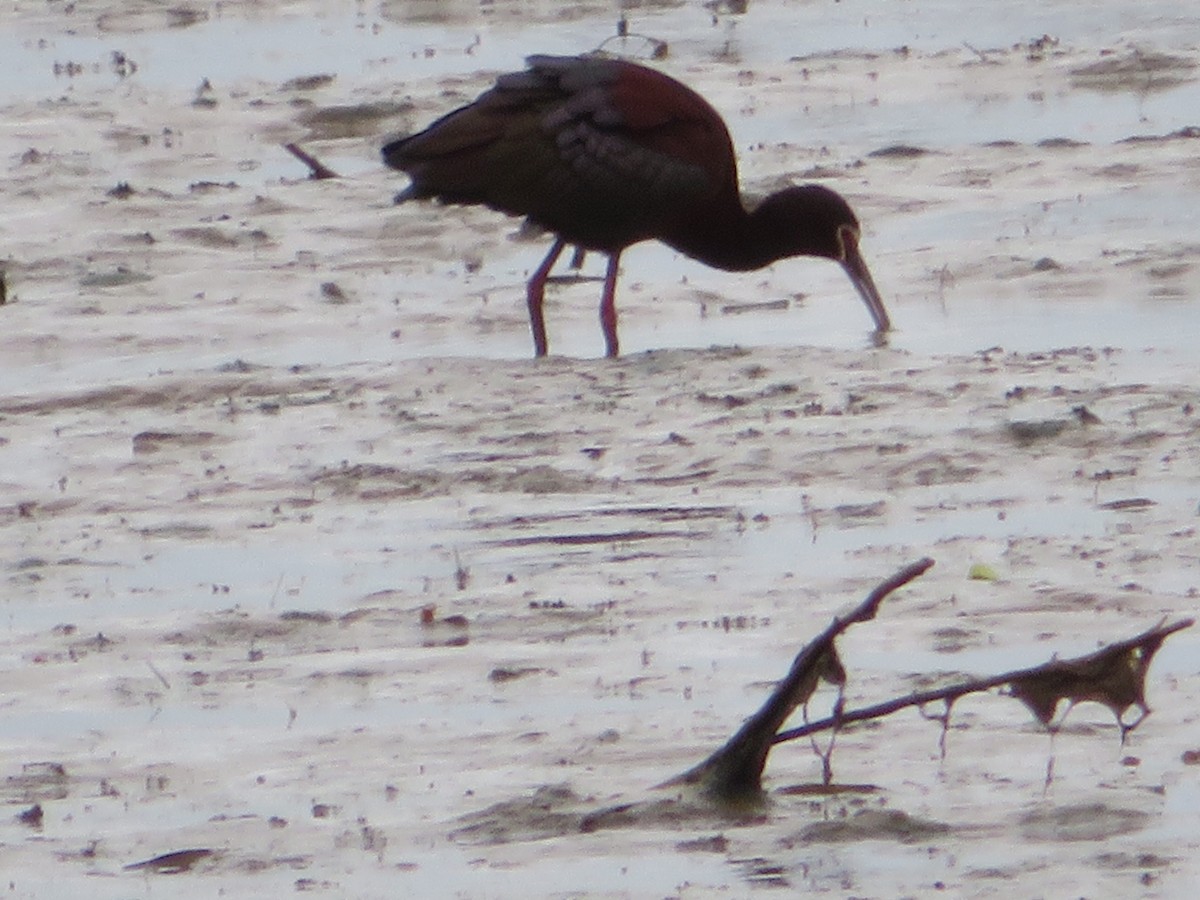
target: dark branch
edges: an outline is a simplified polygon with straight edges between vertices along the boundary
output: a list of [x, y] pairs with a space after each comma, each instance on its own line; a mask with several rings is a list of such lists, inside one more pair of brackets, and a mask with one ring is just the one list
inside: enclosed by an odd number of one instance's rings
[[854, 624], [873, 619], [882, 601], [891, 593], [920, 576], [933, 565], [933, 560], [926, 558], [908, 566], [875, 588], [862, 603], [843, 617], [836, 617], [825, 630], [802, 649], [795, 659], [787, 676], [781, 681], [761, 708], [745, 722], [727, 743], [699, 765], [667, 782], [661, 786], [692, 785], [717, 800], [728, 803], [754, 802], [762, 797], [761, 777], [777, 731], [797, 707], [808, 700], [822, 678], [838, 686], [845, 682], [845, 673], [834, 644], [836, 638]]
[[338, 177], [336, 173], [327, 167], [297, 144], [293, 143], [283, 144], [284, 148], [308, 167], [310, 171], [309, 177], [315, 180], [333, 178]]
[[[950, 703], [967, 694], [981, 692], [1004, 685], [1010, 685], [1013, 695], [1024, 702], [1044, 725], [1049, 725], [1061, 699], [1077, 702], [1092, 700], [1103, 703], [1114, 711], [1124, 735], [1138, 725], [1150, 711], [1144, 700], [1144, 677], [1153, 656], [1167, 637], [1194, 624], [1194, 619], [1185, 619], [1168, 625], [1162, 624], [1129, 639], [1106, 646], [1093, 653], [1067, 660], [1052, 660], [1044, 664], [984, 678], [972, 679], [942, 688], [925, 691], [855, 710], [847, 711], [776, 734], [773, 743], [780, 743], [856, 722], [884, 717], [900, 710], [936, 702]], [[1131, 706], [1137, 706], [1143, 715], [1128, 726], [1122, 720], [1123, 713]]]

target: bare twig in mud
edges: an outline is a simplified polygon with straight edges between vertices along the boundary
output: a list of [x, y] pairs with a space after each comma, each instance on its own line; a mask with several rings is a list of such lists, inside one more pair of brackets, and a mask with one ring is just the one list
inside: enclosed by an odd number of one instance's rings
[[462, 564], [457, 550], [454, 551], [455, 571], [455, 583], [458, 590], [461, 591], [466, 590], [470, 582], [470, 569]]
[[155, 676], [156, 676], [165, 689], [170, 690], [170, 683], [166, 677], [152, 661], [147, 660], [147, 665]]
[[310, 179], [318, 180], [338, 177], [337, 173], [327, 167], [297, 144], [293, 142], [282, 145], [285, 149], [307, 166], [310, 171]]
[[[772, 743], [780, 743], [857, 722], [880, 718], [910, 707], [922, 709], [929, 704], [941, 702], [946, 706], [942, 714], [930, 717], [942, 723], [942, 755], [945, 756], [945, 737], [952, 705], [959, 697], [1007, 685], [1010, 694], [1023, 702], [1052, 735], [1056, 734], [1074, 704], [1089, 701], [1100, 702], [1112, 711], [1120, 729], [1122, 742], [1151, 712], [1145, 700], [1145, 677], [1153, 657], [1167, 637], [1194, 624], [1191, 618], [1168, 624], [1162, 623], [1126, 640], [1111, 644], [1092, 653], [1066, 660], [1053, 659], [1040, 665], [984, 678], [972, 679], [942, 688], [916, 693], [857, 710], [846, 711], [838, 706], [828, 718], [775, 734]], [[1125, 722], [1124, 716], [1132, 706], [1141, 713], [1131, 722]], [[1068, 703], [1062, 717], [1054, 721], [1059, 706], [1064, 700]], [[1053, 762], [1052, 758], [1047, 768], [1047, 786], [1052, 779]]]
[[[662, 787], [682, 785], [695, 786], [704, 794], [724, 803], [754, 802], [762, 797], [761, 776], [778, 730], [799, 705], [805, 704], [822, 679], [839, 686], [845, 682], [845, 671], [836, 651], [835, 639], [852, 625], [873, 619], [882, 601], [891, 593], [920, 576], [933, 565], [933, 560], [926, 558], [906, 567], [875, 588], [861, 604], [844, 617], [836, 617], [825, 630], [802, 649], [796, 657], [788, 674], [778, 685], [758, 712], [751, 716], [726, 744], [699, 765], [665, 783]], [[835, 709], [840, 710], [840, 698]]]

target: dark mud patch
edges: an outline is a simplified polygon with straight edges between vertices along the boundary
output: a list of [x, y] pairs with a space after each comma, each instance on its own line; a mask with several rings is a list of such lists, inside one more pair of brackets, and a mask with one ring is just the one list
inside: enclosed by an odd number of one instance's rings
[[499, 802], [480, 811], [462, 816], [449, 836], [456, 843], [484, 845], [514, 843], [615, 829], [666, 829], [671, 830], [725, 826], [748, 825], [765, 820], [761, 811], [717, 811], [710, 802], [693, 802], [682, 796], [642, 801], [597, 808], [595, 798], [581, 796], [565, 784], [538, 788], [529, 796]]
[[119, 266], [112, 271], [89, 272], [80, 277], [79, 286], [86, 288], [118, 288], [147, 283], [154, 280], [154, 276], [146, 273], [135, 271]]
[[911, 843], [943, 837], [955, 830], [949, 824], [914, 816], [899, 810], [864, 809], [856, 812], [846, 818], [812, 823], [797, 833], [797, 843], [841, 843], [877, 840], [888, 840]]
[[468, 814], [460, 818], [457, 826], [449, 834], [450, 839], [458, 843], [485, 845], [535, 840], [580, 833], [588, 799], [576, 794], [567, 784], [538, 787], [531, 795], [499, 802], [477, 812]]
[[318, 107], [302, 111], [296, 119], [307, 129], [309, 140], [333, 140], [369, 137], [374, 138], [394, 127], [401, 121], [406, 121], [414, 109], [413, 103], [380, 101], [353, 105]]
[[1100, 841], [1119, 836], [1131, 834], [1143, 829], [1152, 821], [1152, 815], [1140, 809], [1114, 807], [1101, 803], [1089, 803], [1076, 805], [1040, 808], [1030, 811], [1020, 818], [1020, 829], [1027, 840], [1063, 842]]
[[182, 241], [207, 249], [219, 250], [260, 249], [270, 245], [273, 241], [265, 231], [255, 228], [240, 230], [210, 226], [197, 226], [177, 229], [171, 232], [172, 236]]
[[330, 487], [339, 495], [352, 495], [364, 500], [382, 500], [448, 494], [455, 486], [470, 485], [487, 492], [510, 492], [528, 494], [572, 494], [597, 489], [599, 485], [596, 480], [546, 465], [509, 469], [476, 468], [459, 471], [436, 469], [407, 469], [386, 465], [357, 463], [319, 471], [311, 477], [313, 483]]
[[162, 378], [146, 384], [116, 384], [73, 392], [13, 398], [0, 400], [0, 414], [54, 414], [75, 411], [92, 412], [159, 408], [166, 414], [192, 405], [201, 406], [216, 401], [235, 402], [253, 400], [273, 405], [263, 411], [270, 412], [281, 406], [309, 405], [341, 399], [357, 390], [355, 383], [345, 382], [335, 389], [327, 378], [270, 381], [241, 377], [251, 371], [246, 363], [236, 363], [215, 377], [200, 375], [184, 379]]
[[19, 774], [8, 775], [0, 786], [0, 800], [6, 804], [38, 804], [65, 798], [68, 793], [72, 780], [64, 766], [57, 762], [32, 762], [22, 764]]
[[96, 29], [103, 33], [118, 34], [129, 34], [155, 31], [162, 29], [184, 29], [208, 21], [210, 13], [209, 4], [182, 1], [172, 3], [164, 8], [163, 4], [141, 0], [124, 4], [124, 8], [116, 12], [101, 12], [95, 19]]
[[172, 449], [200, 448], [210, 446], [219, 440], [217, 433], [205, 431], [189, 432], [143, 431], [134, 435], [132, 439], [132, 449], [135, 454], [152, 454]]
[[1143, 51], [1136, 48], [1121, 56], [1111, 56], [1071, 70], [1071, 83], [1076, 87], [1108, 93], [1127, 92], [1147, 93], [1168, 90], [1195, 79], [1196, 61], [1188, 57], [1152, 51]]
[[610, 532], [596, 532], [526, 536], [499, 539], [488, 543], [501, 547], [521, 547], [542, 545], [575, 546], [628, 544], [646, 541], [677, 539], [685, 540], [699, 538], [695, 532], [673, 531], [625, 530]]

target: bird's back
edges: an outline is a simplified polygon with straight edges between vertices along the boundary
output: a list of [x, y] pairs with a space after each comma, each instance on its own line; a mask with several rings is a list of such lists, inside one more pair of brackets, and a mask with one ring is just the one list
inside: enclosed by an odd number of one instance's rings
[[474, 102], [448, 114], [418, 134], [388, 144], [383, 151], [388, 166], [408, 172], [413, 182], [403, 197], [435, 197], [445, 202], [476, 204], [526, 217], [580, 246], [609, 251], [668, 233], [680, 220], [737, 197], [736, 172], [729, 135], [718, 115], [699, 95], [661, 73], [632, 63], [599, 57], [534, 57], [525, 71], [506, 74]]

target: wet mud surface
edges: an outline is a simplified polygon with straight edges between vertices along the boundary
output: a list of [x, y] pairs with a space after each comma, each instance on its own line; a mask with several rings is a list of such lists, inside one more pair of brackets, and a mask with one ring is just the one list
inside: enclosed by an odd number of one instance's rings
[[[1146, 684], [1153, 713], [1123, 745], [1105, 708], [1081, 704], [1052, 740], [1011, 697], [975, 697], [957, 704], [940, 758], [940, 726], [912, 714], [841, 733], [833, 757], [836, 790], [817, 790], [822, 764], [803, 741], [771, 754], [765, 808], [727, 815], [653, 788], [714, 750], [759, 703], [806, 639], [896, 568], [927, 554], [938, 564], [841, 644], [852, 703], [868, 703], [963, 673], [982, 675], [1079, 653], [1196, 610], [1200, 579], [1200, 386], [1196, 379], [1197, 20], [1150, 5], [1131, 19], [1105, 3], [1087, 20], [1073, 3], [945, 27], [936, 16], [865, 21], [853, 4], [749, 3], [746, 13], [649, 4], [630, 26], [671, 43], [663, 67], [700, 88], [729, 119], [749, 193], [816, 178], [848, 194], [866, 225], [864, 249], [899, 329], [886, 347], [871, 347], [862, 308], [836, 266], [797, 261], [739, 277], [708, 271], [653, 245], [628, 252], [618, 299], [626, 357], [606, 362], [595, 314], [599, 260], [550, 290], [551, 359], [532, 362], [522, 285], [546, 244], [489, 211], [391, 206], [404, 180], [378, 165], [378, 144], [466, 101], [527, 52], [587, 50], [613, 31], [609, 5], [347, 4], [75, 4], [70, 11], [18, 1], [4, 47], [24, 64], [0, 79], [0, 258], [7, 302], [0, 307], [0, 562], [6, 623], [0, 643], [0, 860], [13, 896], [314, 893], [332, 896], [705, 896], [774, 888], [860, 896], [1186, 896], [1196, 878], [1199, 639], [1185, 631], [1162, 648]], [[318, 183], [279, 145], [296, 140], [342, 176]], [[221, 68], [201, 51], [241, 33], [259, 43]], [[296, 60], [306, 39], [327, 51]]]

